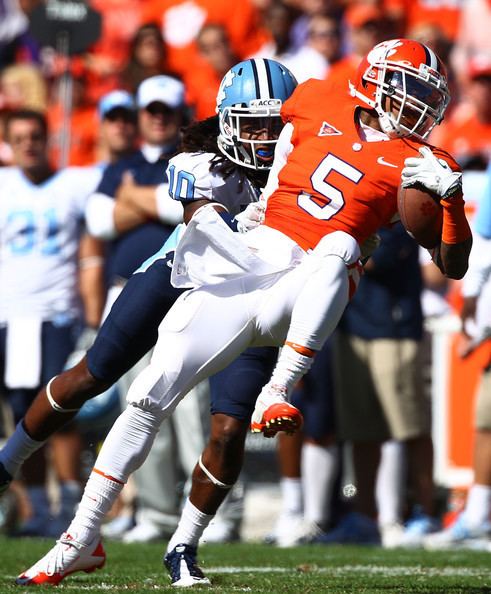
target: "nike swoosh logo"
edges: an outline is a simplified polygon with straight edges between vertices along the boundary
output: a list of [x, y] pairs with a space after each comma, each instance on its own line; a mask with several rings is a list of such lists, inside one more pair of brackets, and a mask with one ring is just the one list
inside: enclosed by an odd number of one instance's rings
[[379, 157], [377, 160], [377, 163], [383, 165], [395, 168], [398, 168], [398, 166], [385, 161], [383, 157]]

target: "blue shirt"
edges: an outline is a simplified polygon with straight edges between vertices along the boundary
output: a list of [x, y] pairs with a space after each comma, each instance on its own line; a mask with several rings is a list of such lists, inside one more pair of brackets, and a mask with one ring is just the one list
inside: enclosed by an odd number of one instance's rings
[[[153, 220], [135, 227], [116, 238], [110, 245], [107, 262], [107, 272], [109, 284], [117, 278], [128, 279], [131, 275], [144, 261], [161, 248], [164, 243], [173, 231], [174, 227], [156, 220]], [[124, 173], [128, 171], [132, 173], [136, 184], [146, 186], [155, 186], [167, 182], [166, 170], [168, 163], [168, 158], [162, 158], [153, 163], [147, 161], [141, 151], [136, 151], [135, 153], [107, 167], [96, 192], [114, 197], [121, 182]]]

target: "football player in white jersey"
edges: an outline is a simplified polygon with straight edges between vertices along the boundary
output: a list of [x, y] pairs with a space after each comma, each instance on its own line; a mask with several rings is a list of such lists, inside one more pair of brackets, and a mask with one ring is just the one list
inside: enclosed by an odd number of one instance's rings
[[[55, 373], [60, 373], [73, 346], [85, 312], [88, 324], [97, 325], [103, 297], [89, 285], [95, 268], [91, 265], [92, 245], [89, 238], [83, 237], [85, 202], [99, 181], [100, 173], [96, 168], [69, 168], [57, 172], [50, 167], [47, 155], [47, 126], [44, 116], [34, 111], [13, 111], [6, 120], [6, 137], [12, 148], [15, 165], [0, 169], [0, 183], [2, 190], [0, 210], [0, 367], [3, 371], [0, 381], [0, 389], [12, 408], [14, 421], [19, 422], [40, 388]], [[34, 514], [20, 530], [27, 534], [42, 534], [48, 524], [49, 505], [44, 483], [45, 477], [44, 453], [40, 452], [29, 461], [24, 473]], [[72, 490], [71, 483], [77, 479], [78, 455], [64, 456], [59, 462], [62, 497]], [[55, 437], [55, 452], [75, 446], [76, 434], [72, 429]], [[82, 252], [87, 266], [79, 266]], [[84, 313], [80, 308], [80, 295], [84, 298]]]
[[[171, 196], [185, 204], [185, 214], [211, 202], [221, 205], [221, 214], [228, 224], [239, 231], [246, 231], [259, 223], [265, 206], [258, 199], [272, 162], [275, 143], [282, 125], [278, 110], [297, 84], [289, 71], [275, 61], [257, 59], [238, 64], [225, 78], [219, 95], [218, 116], [192, 126], [184, 133], [183, 153], [171, 159], [168, 171]], [[170, 268], [176, 235], [130, 278], [103, 325], [92, 348], [78, 365], [54, 378], [47, 389], [43, 389], [7, 446], [0, 454], [0, 469], [6, 485], [27, 454], [75, 414], [84, 401], [105, 389], [151, 348], [157, 339], [157, 327], [167, 310], [171, 293], [175, 298], [182, 292], [170, 286]], [[277, 348], [250, 349], [226, 370], [211, 379], [212, 428], [210, 442], [194, 472], [193, 495], [187, 504], [185, 516], [193, 518], [195, 512], [205, 518], [192, 538], [195, 543], [238, 476], [241, 467], [244, 441], [257, 394], [270, 375], [277, 356]], [[103, 565], [105, 554], [97, 542], [95, 547], [69, 547], [70, 555], [63, 555], [55, 572], [47, 574], [39, 563], [19, 577], [19, 583], [57, 583], [74, 571]], [[196, 547], [191, 544], [177, 555], [184, 559], [190, 572], [195, 572]], [[239, 135], [237, 116], [230, 107], [235, 104], [244, 105]], [[64, 535], [62, 541], [81, 542], [81, 537]], [[174, 584], [182, 579], [172, 571]], [[199, 583], [205, 583], [207, 579], [196, 576]]]

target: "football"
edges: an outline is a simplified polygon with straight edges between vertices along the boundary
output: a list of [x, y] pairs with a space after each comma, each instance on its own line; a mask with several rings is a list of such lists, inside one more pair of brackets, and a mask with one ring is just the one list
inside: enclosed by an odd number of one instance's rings
[[400, 187], [398, 193], [398, 209], [401, 221], [407, 231], [416, 241], [420, 245], [430, 250], [440, 244], [441, 237], [443, 213], [439, 198], [431, 194], [424, 187], [414, 187], [406, 188]]

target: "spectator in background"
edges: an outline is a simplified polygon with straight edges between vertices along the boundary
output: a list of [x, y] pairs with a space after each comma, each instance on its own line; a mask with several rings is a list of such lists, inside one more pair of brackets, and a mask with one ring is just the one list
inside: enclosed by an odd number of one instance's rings
[[186, 73], [184, 80], [187, 92], [187, 99], [194, 111], [194, 116], [198, 121], [215, 115], [216, 101], [217, 92], [221, 81], [226, 72], [238, 61], [233, 52], [226, 30], [222, 25], [209, 23], [202, 28], [197, 37], [198, 56], [194, 64], [194, 68]]
[[292, 3], [300, 10], [301, 14], [294, 24], [291, 33], [293, 49], [298, 50], [307, 43], [309, 22], [315, 16], [327, 14], [332, 14], [340, 23], [344, 7], [345, 2], [337, 0], [296, 0]]
[[2, 123], [0, 131], [0, 164], [11, 164], [13, 157], [11, 148], [8, 143], [3, 140], [3, 125], [4, 121], [9, 112], [13, 110], [24, 109], [30, 109], [44, 113], [47, 108], [47, 104], [48, 86], [40, 70], [36, 65], [24, 63], [22, 64], [13, 64], [0, 71], [0, 119]]
[[440, 127], [431, 136], [431, 142], [452, 153], [463, 169], [485, 169], [491, 154], [491, 54], [482, 56], [476, 56], [470, 60], [467, 70], [468, 74], [466, 86], [463, 90], [463, 99], [460, 105], [455, 108], [449, 119], [444, 121]]
[[[421, 346], [423, 323], [420, 298], [422, 287], [418, 246], [400, 224], [390, 229], [382, 229], [380, 233], [382, 241], [366, 264], [357, 293], [348, 306], [339, 326], [338, 339], [336, 404], [338, 437], [352, 444], [354, 473], [357, 489], [353, 512], [349, 513], [332, 532], [322, 537], [322, 542], [329, 543], [343, 542], [377, 543], [380, 537], [377, 525], [377, 507], [375, 499], [376, 479], [382, 443], [393, 438], [406, 444], [410, 482], [421, 510], [415, 521], [410, 523], [404, 533], [399, 531], [399, 542], [395, 542], [393, 526], [379, 526], [383, 543], [388, 546], [403, 545], [414, 546], [421, 543], [422, 535], [436, 529], [437, 525], [433, 517], [433, 455], [429, 409], [425, 396], [421, 371]], [[392, 499], [392, 491], [397, 488], [397, 466], [393, 467], [392, 489], [386, 495]], [[386, 537], [390, 531], [390, 543]]]
[[[2, 282], [0, 292], [0, 390], [9, 403], [16, 423], [21, 419], [40, 387], [61, 371], [74, 346], [82, 319], [89, 325], [98, 325], [103, 296], [96, 292], [92, 284], [94, 268], [101, 262], [92, 258], [91, 247], [82, 236], [85, 202], [100, 178], [99, 170], [71, 168], [57, 173], [49, 164], [47, 150], [48, 130], [44, 115], [33, 111], [13, 111], [6, 120], [6, 137], [12, 148], [15, 166], [0, 169], [3, 198], [0, 205], [0, 226], [1, 250], [0, 275]], [[60, 502], [59, 519], [62, 524], [73, 511], [80, 494], [78, 469], [80, 438], [72, 426], [52, 437], [51, 444], [60, 486]], [[46, 467], [43, 450], [39, 450], [24, 464], [24, 477], [32, 509], [32, 515], [21, 528], [21, 535], [49, 535], [59, 531], [60, 523], [53, 521], [46, 486]], [[84, 312], [80, 308], [79, 297], [84, 299]]]
[[48, 93], [47, 83], [40, 70], [36, 65], [32, 64], [23, 63], [9, 66], [3, 69], [0, 74], [0, 107], [7, 110], [30, 109], [44, 113], [47, 109]]
[[271, 34], [271, 38], [261, 47], [254, 57], [271, 58], [282, 62], [284, 57], [293, 51], [292, 36], [291, 32], [293, 24], [299, 16], [299, 11], [292, 6], [280, 0], [273, 0], [263, 13], [263, 21], [265, 28], [269, 30]]
[[467, 78], [467, 69], [469, 60], [475, 56], [484, 54], [491, 55], [491, 37], [489, 33], [491, 29], [491, 3], [487, 0], [468, 0], [464, 1], [460, 0], [461, 6], [461, 14], [458, 32], [452, 54], [452, 64], [459, 82], [462, 80], [464, 85]]
[[111, 164], [128, 155], [136, 149], [137, 129], [136, 106], [132, 95], [123, 90], [115, 90], [102, 97], [98, 105], [98, 113], [100, 120], [98, 146], [98, 163], [103, 169], [106, 165]]
[[129, 58], [131, 41], [142, 22], [142, 15], [145, 3], [141, 0], [90, 0], [90, 6], [102, 14], [102, 31], [99, 39], [83, 56], [84, 65], [87, 73], [88, 89], [88, 99], [95, 104], [105, 94], [119, 86], [119, 75]]
[[334, 16], [326, 15], [317, 15], [312, 17], [308, 24], [308, 35], [306, 44], [292, 54], [286, 54], [283, 58], [283, 62], [292, 72], [296, 77], [299, 83], [303, 82], [309, 78], [325, 79], [330, 71], [331, 66], [339, 60], [341, 56], [341, 34], [338, 20]]
[[122, 87], [127, 89], [130, 93], [135, 93], [139, 84], [145, 79], [157, 75], [166, 73], [165, 56], [165, 47], [159, 27], [154, 23], [148, 23], [141, 26], [136, 32], [131, 42], [130, 56], [120, 75], [119, 80]]
[[211, 23], [224, 26], [234, 54], [239, 58], [243, 59], [257, 52], [270, 38], [270, 34], [261, 24], [261, 13], [252, 0], [243, 0], [231, 2], [230, 0], [154, 0], [145, 7], [142, 22], [156, 22], [161, 29], [167, 51], [168, 66], [170, 71], [175, 73], [184, 79], [190, 71], [196, 71], [195, 65], [198, 49], [195, 42], [202, 28], [206, 24]]
[[330, 85], [345, 88], [348, 80], [352, 81], [362, 57], [367, 54], [374, 45], [392, 36], [390, 25], [383, 11], [375, 6], [360, 4], [354, 4], [349, 6], [344, 14], [344, 20], [347, 26], [349, 53], [335, 63], [331, 68], [326, 78]]
[[339, 448], [335, 436], [333, 348], [333, 341], [329, 340], [317, 355], [313, 366], [297, 385], [292, 394], [291, 401], [302, 413], [304, 417], [303, 429], [293, 435], [278, 434], [278, 455], [281, 480], [280, 485], [282, 499], [281, 510], [270, 538], [279, 547], [293, 546], [312, 542], [323, 530], [327, 530], [335, 521], [331, 516], [334, 491], [338, 479], [339, 459]]
[[463, 280], [462, 292], [464, 301], [461, 313], [462, 327], [462, 343], [460, 347], [461, 356], [467, 357], [478, 347], [487, 349], [487, 356], [482, 371], [480, 385], [476, 398], [474, 418], [475, 432], [473, 468], [474, 474], [473, 483], [469, 491], [464, 511], [457, 516], [456, 521], [443, 531], [427, 536], [424, 541], [425, 548], [430, 549], [468, 548], [488, 550], [491, 536], [491, 164], [488, 169], [485, 193], [481, 199], [474, 223], [474, 242], [469, 263], [469, 269]]

